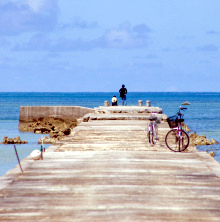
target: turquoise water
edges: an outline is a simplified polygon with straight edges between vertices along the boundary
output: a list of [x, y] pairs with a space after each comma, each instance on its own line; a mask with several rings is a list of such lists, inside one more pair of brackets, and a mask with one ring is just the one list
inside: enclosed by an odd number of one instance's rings
[[[81, 106], [91, 108], [103, 106], [105, 100], [111, 101], [112, 96], [116, 95], [118, 99], [118, 104], [120, 105], [119, 92], [109, 92], [107, 93], [0, 93], [0, 141], [3, 141], [4, 136], [13, 137], [20, 136], [22, 140], [26, 140], [30, 143], [22, 145], [16, 145], [20, 159], [24, 158], [28, 155], [35, 149], [40, 149], [40, 145], [37, 144], [38, 139], [43, 135], [21, 132], [18, 129], [20, 106], [42, 106], [46, 105], [51, 106], [55, 105], [60, 106]], [[213, 138], [220, 142], [220, 93], [205, 93], [187, 92], [182, 93], [168, 92], [128, 92], [127, 97], [127, 101], [128, 105], [137, 105], [139, 100], [143, 100], [144, 105], [148, 99], [151, 101], [151, 106], [158, 106], [162, 108], [164, 113], [169, 116], [175, 114], [182, 102], [189, 101], [191, 104], [185, 112], [185, 121], [192, 131], [200, 135], [205, 134], [209, 139]], [[18, 164], [15, 154], [13, 145], [6, 145], [0, 144], [0, 176]], [[199, 150], [209, 151], [213, 150], [216, 154], [215, 159], [220, 162], [220, 144], [208, 146], [197, 146]]]

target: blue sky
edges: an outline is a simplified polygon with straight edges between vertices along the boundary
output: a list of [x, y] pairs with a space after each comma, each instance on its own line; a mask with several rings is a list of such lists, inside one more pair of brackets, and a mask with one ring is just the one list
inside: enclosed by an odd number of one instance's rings
[[0, 0], [0, 63], [1, 91], [46, 92], [117, 92], [123, 83], [129, 91], [216, 91], [220, 92], [220, 0], [214, 0], [138, 0], [134, 1], [122, 0], [79, 0]]

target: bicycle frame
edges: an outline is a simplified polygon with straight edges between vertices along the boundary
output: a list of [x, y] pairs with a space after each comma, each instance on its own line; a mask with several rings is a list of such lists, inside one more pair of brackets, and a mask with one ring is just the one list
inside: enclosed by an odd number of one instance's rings
[[156, 124], [154, 119], [153, 121], [150, 121], [148, 127], [148, 131], [153, 132], [153, 126], [154, 128]]

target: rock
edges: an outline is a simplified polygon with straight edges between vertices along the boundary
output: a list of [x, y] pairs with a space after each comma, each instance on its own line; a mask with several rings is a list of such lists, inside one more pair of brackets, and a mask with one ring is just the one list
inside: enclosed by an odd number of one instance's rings
[[12, 138], [4, 137], [3, 142], [0, 143], [2, 144], [25, 144], [29, 143], [26, 141], [22, 141], [19, 136], [18, 137]]
[[[34, 119], [30, 122], [29, 123], [25, 122], [20, 122], [19, 125], [19, 130], [24, 131], [28, 131], [33, 132], [37, 134], [49, 134], [51, 138], [58, 140], [71, 133], [71, 129], [77, 126], [78, 122], [79, 121], [75, 118], [74, 117], [70, 120], [60, 118], [48, 117], [43, 117], [45, 118]], [[54, 142], [54, 140], [50, 140], [52, 141], [53, 144]]]
[[214, 157], [215, 155], [216, 154], [212, 151], [209, 153], [211, 157]]
[[66, 136], [63, 131], [52, 131], [52, 133], [51, 131], [49, 135], [51, 139], [52, 138], [59, 140]]
[[49, 138], [47, 136], [43, 137], [43, 138], [38, 140], [38, 144], [42, 144], [42, 140], [43, 142], [43, 144], [52, 144], [58, 141], [56, 140], [58, 139], [53, 138]]
[[73, 117], [71, 120], [65, 120], [61, 118], [47, 117], [43, 117], [45, 118], [33, 119], [32, 121], [28, 122], [20, 122], [19, 125], [19, 130], [24, 131], [28, 131], [32, 132], [37, 131], [43, 131], [44, 133], [47, 131], [53, 131], [58, 129], [75, 128], [73, 127], [77, 126], [77, 119]]
[[218, 142], [214, 139], [211, 140], [212, 144], [218, 144]]
[[90, 118], [90, 114], [87, 114], [84, 116], [82, 121], [84, 122], [88, 122]]
[[69, 135], [71, 133], [71, 129], [67, 128], [63, 130], [64, 135]]
[[182, 105], [189, 105], [191, 104], [187, 101], [186, 100], [183, 104], [182, 102]]
[[182, 123], [183, 127], [183, 128], [186, 132], [190, 132], [191, 131], [189, 127], [188, 128], [188, 124], [187, 126], [183, 121], [183, 125]]
[[196, 133], [191, 133], [190, 136], [190, 141], [192, 145], [211, 145], [215, 143], [219, 143], [215, 140], [213, 138], [210, 142], [209, 138], [208, 140], [205, 135], [199, 136], [201, 135], [197, 135]]
[[39, 134], [49, 134], [51, 130], [50, 128], [43, 127], [39, 127], [38, 129], [38, 127], [34, 129], [34, 133]]

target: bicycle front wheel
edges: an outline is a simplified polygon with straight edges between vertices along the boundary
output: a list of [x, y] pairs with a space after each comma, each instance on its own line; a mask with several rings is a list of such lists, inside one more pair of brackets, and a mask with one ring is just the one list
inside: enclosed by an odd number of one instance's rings
[[156, 139], [157, 135], [157, 128], [155, 128], [154, 124], [151, 124], [149, 127], [148, 133], [148, 137], [149, 143], [153, 145], [156, 144], [156, 141], [157, 137]]
[[151, 134], [152, 134], [150, 130], [149, 129], [147, 136], [148, 136], [148, 140], [151, 145]]
[[152, 129], [152, 143], [155, 144], [156, 144], [158, 137], [158, 128], [156, 124], [155, 123]]
[[189, 137], [187, 133], [183, 130], [182, 129], [179, 133], [177, 129], [171, 129], [167, 134], [165, 138], [165, 142], [168, 148], [173, 151], [176, 152], [181, 152], [185, 150], [189, 145]]

